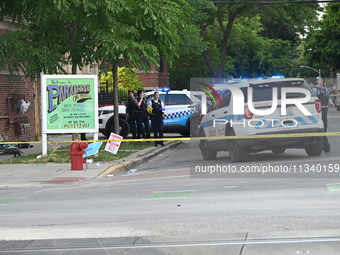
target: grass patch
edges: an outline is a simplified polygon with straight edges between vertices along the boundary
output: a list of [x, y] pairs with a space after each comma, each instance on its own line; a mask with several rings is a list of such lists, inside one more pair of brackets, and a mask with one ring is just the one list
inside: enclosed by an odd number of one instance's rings
[[[69, 154], [70, 146], [60, 146], [62, 143], [53, 142], [53, 149], [49, 151], [44, 157], [37, 158], [41, 153], [21, 156], [19, 157], [14, 157], [11, 159], [0, 161], [0, 164], [32, 164], [55, 163], [71, 163], [71, 157]], [[153, 146], [153, 143], [141, 142], [122, 142], [119, 149], [118, 153], [115, 155], [111, 153], [104, 150], [106, 145], [104, 141], [99, 150], [97, 157], [94, 155], [87, 157], [87, 159], [93, 159], [94, 162], [108, 162], [123, 158], [128, 156], [140, 150]]]

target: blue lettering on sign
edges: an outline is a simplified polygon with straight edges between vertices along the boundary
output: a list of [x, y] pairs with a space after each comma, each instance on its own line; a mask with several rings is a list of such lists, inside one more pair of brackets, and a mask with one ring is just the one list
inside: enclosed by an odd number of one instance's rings
[[[60, 104], [65, 100], [71, 96], [78, 94], [90, 93], [91, 89], [91, 88], [89, 84], [86, 85], [76, 85], [72, 86], [66, 85], [59, 85], [61, 86], [55, 85], [50, 85], [46, 88], [48, 95], [48, 111], [49, 113], [55, 110], [59, 104]], [[57, 104], [52, 103], [57, 99]]]

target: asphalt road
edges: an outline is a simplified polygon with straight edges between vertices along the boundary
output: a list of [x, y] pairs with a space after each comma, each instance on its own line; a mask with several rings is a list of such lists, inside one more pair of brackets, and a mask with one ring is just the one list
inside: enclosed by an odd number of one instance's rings
[[[40, 187], [3, 189], [0, 194], [2, 198], [13, 198], [9, 203], [0, 205], [0, 241], [0, 254], [82, 254], [247, 254], [339, 254], [340, 246], [340, 178], [336, 175], [326, 178], [320, 178], [317, 174], [285, 176], [265, 177], [261, 174], [245, 178], [224, 174], [193, 175], [192, 168], [198, 165], [206, 165], [200, 154], [197, 141], [187, 142], [135, 167], [135, 171], [77, 184]], [[340, 137], [332, 137], [332, 151], [315, 158], [308, 157], [303, 150], [287, 150], [283, 155], [266, 152], [250, 155], [245, 163], [231, 164], [227, 152], [221, 152], [216, 160], [207, 164], [233, 165], [270, 165], [310, 163], [326, 165], [326, 170], [330, 169], [329, 164], [340, 164]], [[338, 131], [335, 124], [339, 119], [330, 119], [330, 131]]]

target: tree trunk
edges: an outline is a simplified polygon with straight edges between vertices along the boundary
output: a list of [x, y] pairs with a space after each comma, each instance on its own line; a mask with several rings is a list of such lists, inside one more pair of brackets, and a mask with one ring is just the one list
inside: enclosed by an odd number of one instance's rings
[[225, 65], [228, 60], [228, 56], [227, 52], [228, 48], [228, 43], [231, 32], [235, 21], [239, 14], [243, 12], [248, 6], [244, 5], [229, 14], [227, 24], [225, 24], [225, 13], [224, 8], [220, 7], [218, 11], [217, 10], [217, 15], [210, 20], [205, 24], [201, 24], [200, 31], [202, 38], [203, 36], [203, 41], [208, 42], [208, 38], [207, 31], [208, 27], [214, 24], [216, 17], [219, 27], [221, 34], [222, 32], [223, 38], [220, 43], [221, 47], [221, 53], [220, 58], [218, 63], [214, 63], [212, 55], [210, 48], [207, 48], [203, 53], [203, 57], [206, 63], [211, 74], [215, 78], [222, 78], [224, 73]]
[[[72, 141], [78, 141], [79, 139], [79, 134], [77, 133], [72, 133]], [[72, 64], [72, 74], [75, 74], [73, 75], [77, 74], [77, 66], [76, 64]]]
[[113, 79], [113, 99], [114, 111], [113, 122], [114, 126], [113, 131], [114, 133], [119, 135], [119, 120], [118, 101], [118, 64], [116, 60], [115, 64], [114, 62], [112, 67]]

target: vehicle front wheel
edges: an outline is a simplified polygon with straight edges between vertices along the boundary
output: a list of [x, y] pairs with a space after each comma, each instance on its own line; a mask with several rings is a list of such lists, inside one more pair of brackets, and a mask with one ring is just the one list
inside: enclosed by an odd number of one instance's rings
[[200, 123], [202, 118], [198, 116], [193, 118], [190, 121], [190, 135], [194, 137], [199, 137], [200, 135]]
[[[121, 118], [119, 118], [119, 135], [125, 138], [129, 135], [130, 131], [130, 127], [128, 122], [125, 120]], [[110, 124], [108, 132], [107, 137], [109, 137], [111, 133], [112, 133], [114, 128], [113, 127], [113, 119]]]
[[[247, 154], [245, 149], [240, 147], [235, 139], [230, 139], [229, 144], [229, 150], [228, 148], [230, 158], [232, 162], [241, 162], [245, 161], [246, 157]], [[234, 130], [231, 130], [228, 135], [231, 136], [235, 136], [235, 134]]]
[[320, 140], [319, 138], [316, 143], [311, 145], [306, 146], [305, 149], [306, 152], [308, 156], [318, 156], [322, 153], [323, 145], [323, 140], [321, 136]]
[[[208, 146], [207, 140], [200, 140], [199, 147], [201, 151], [202, 156], [204, 160], [211, 160], [216, 159], [217, 153], [217, 151], [210, 148]], [[202, 137], [206, 137], [205, 136], [204, 132], [200, 132], [200, 136]]]
[[200, 146], [201, 153], [204, 160], [211, 160], [216, 159], [217, 153], [217, 151], [215, 150], [213, 150], [207, 147], [207, 141], [205, 140], [201, 141], [200, 140], [199, 148]]

